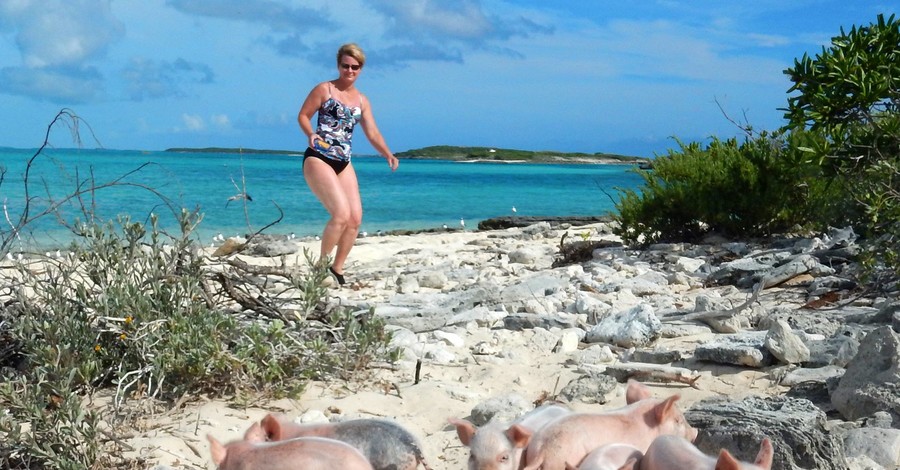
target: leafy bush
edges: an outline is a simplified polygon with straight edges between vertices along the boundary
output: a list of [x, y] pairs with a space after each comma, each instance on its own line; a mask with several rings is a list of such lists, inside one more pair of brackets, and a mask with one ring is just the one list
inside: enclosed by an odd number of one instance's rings
[[809, 160], [816, 161], [846, 189], [847, 193], [862, 209], [863, 218], [859, 227], [872, 244], [870, 266], [882, 265], [900, 275], [900, 166], [900, 47], [900, 22], [892, 14], [888, 19], [879, 14], [876, 22], [860, 27], [855, 27], [831, 39], [831, 46], [812, 58], [806, 55], [795, 61], [794, 66], [785, 71], [794, 84], [789, 91], [799, 93], [789, 99], [785, 117], [790, 121], [789, 128], [796, 130], [808, 128], [822, 133], [826, 138], [805, 149]]
[[736, 139], [721, 140], [713, 139], [708, 145], [679, 143], [681, 148], [655, 160], [653, 171], [638, 170], [646, 184], [638, 190], [625, 190], [617, 205], [618, 232], [628, 243], [694, 240], [710, 232], [731, 236], [761, 236], [801, 227], [812, 228], [830, 221], [839, 208], [838, 188], [830, 186], [819, 179], [819, 168], [804, 161], [805, 155], [798, 149], [818, 138], [814, 133], [797, 132], [782, 136], [764, 133], [739, 143]]

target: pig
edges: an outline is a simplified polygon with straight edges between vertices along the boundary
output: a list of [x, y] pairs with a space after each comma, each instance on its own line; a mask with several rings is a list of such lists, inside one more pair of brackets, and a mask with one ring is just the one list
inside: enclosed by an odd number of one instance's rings
[[604, 445], [590, 452], [576, 467], [566, 462], [566, 470], [621, 470], [629, 468], [643, 456], [642, 452], [634, 446], [628, 444], [615, 443]]
[[660, 435], [679, 435], [693, 442], [698, 432], [688, 424], [676, 403], [680, 398], [677, 394], [663, 400], [651, 398], [649, 388], [630, 379], [626, 392], [626, 406], [618, 409], [600, 413], [574, 413], [560, 417], [545, 426], [533, 435], [525, 451], [525, 470], [565, 470], [566, 463], [580, 463], [590, 451], [606, 444], [615, 443], [630, 444], [642, 452], [646, 451], [653, 439]]
[[339, 468], [346, 470], [372, 470], [373, 468], [359, 450], [341, 441], [318, 437], [305, 437], [276, 442], [256, 442], [245, 440], [238, 440], [224, 445], [208, 434], [212, 458], [218, 470], [294, 470], [300, 468], [307, 470], [331, 470]]
[[415, 470], [420, 463], [427, 470], [431, 470], [425, 459], [418, 440], [400, 425], [392, 421], [377, 419], [356, 419], [332, 423], [298, 424], [286, 416], [269, 413], [259, 423], [270, 441], [279, 441], [292, 438], [316, 436], [340, 440], [360, 450], [371, 463], [375, 470]]
[[770, 470], [773, 460], [773, 447], [771, 441], [765, 437], [760, 444], [760, 449], [753, 463], [740, 462], [726, 450], [722, 449], [717, 457], [708, 456], [702, 452], [690, 442], [677, 436], [659, 436], [652, 443], [643, 457], [633, 466], [633, 470]]
[[251, 442], [265, 442], [269, 440], [266, 432], [259, 423], [253, 423], [244, 434], [244, 441]]
[[491, 422], [477, 429], [473, 424], [465, 420], [453, 418], [447, 420], [456, 427], [458, 437], [462, 443], [470, 448], [470, 456], [468, 462], [468, 470], [520, 470], [522, 461], [521, 456], [532, 434], [547, 423], [560, 416], [570, 413], [569, 409], [560, 405], [550, 404], [536, 408], [518, 419], [508, 427], [503, 423]]

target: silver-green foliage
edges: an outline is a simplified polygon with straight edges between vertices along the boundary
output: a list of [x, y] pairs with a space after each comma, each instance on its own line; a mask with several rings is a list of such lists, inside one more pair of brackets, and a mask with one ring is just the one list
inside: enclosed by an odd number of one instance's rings
[[[0, 409], [9, 410], [0, 417], [0, 435], [19, 436], [16, 446], [0, 443], [0, 459], [20, 458], [32, 463], [15, 468], [89, 468], [67, 463], [92, 461], [104, 447], [98, 437], [101, 410], [83, 409], [81, 400], [101, 388], [113, 391], [113, 407], [103, 417], [108, 426], [127, 400], [149, 397], [167, 401], [190, 393], [291, 395], [301, 391], [308, 378], [348, 377], [366, 368], [373, 361], [391, 358], [384, 322], [369, 312], [353, 313], [339, 307], [328, 313], [316, 311], [326, 293], [321, 286], [296, 279], [293, 285], [306, 290], [294, 296], [309, 306], [303, 317], [287, 322], [222, 308], [227, 298], [216, 286], [205, 254], [189, 237], [200, 220], [198, 213], [181, 212], [182, 233], [174, 237], [160, 231], [153, 216], [148, 227], [122, 216], [117, 223], [81, 225], [79, 242], [72, 244], [68, 256], [31, 259], [23, 263], [3, 282], [14, 287], [1, 318], [22, 359], [16, 369], [1, 369]], [[314, 266], [312, 280], [323, 280], [322, 268]], [[53, 405], [51, 397], [61, 397], [64, 406]]]
[[73, 391], [76, 371], [65, 377], [58, 377], [49, 382], [40, 369], [30, 377], [22, 377], [0, 382], [0, 402], [5, 408], [0, 416], [0, 433], [4, 434], [0, 442], [0, 469], [43, 469], [76, 470], [113, 468], [113, 461], [117, 460], [104, 452], [99, 433], [101, 426], [99, 413], [84, 408], [81, 395]]

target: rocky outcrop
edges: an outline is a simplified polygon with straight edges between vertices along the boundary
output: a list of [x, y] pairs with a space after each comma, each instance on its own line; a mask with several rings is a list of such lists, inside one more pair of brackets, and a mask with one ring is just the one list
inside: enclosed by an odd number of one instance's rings
[[784, 397], [750, 397], [740, 401], [725, 399], [705, 400], [695, 404], [685, 414], [688, 422], [700, 431], [695, 442], [697, 447], [709, 454], [714, 455], [722, 448], [730, 449], [740, 460], [753, 461], [762, 439], [767, 437], [772, 441], [775, 452], [772, 469], [796, 469], [845, 470], [847, 465], [839, 437], [826, 428], [826, 418], [824, 413], [807, 400]]
[[612, 219], [607, 216], [549, 216], [545, 217], [533, 216], [504, 216], [500, 217], [486, 219], [479, 222], [478, 227], [479, 230], [498, 230], [503, 229], [528, 227], [541, 222], [547, 222], [554, 228], [558, 228], [561, 226], [581, 226], [602, 223], [609, 223]]
[[832, 403], [845, 419], [852, 420], [869, 417], [879, 411], [886, 411], [892, 416], [894, 427], [900, 427], [900, 336], [888, 326], [883, 326], [866, 335], [860, 345], [858, 353], [848, 365], [832, 395]]
[[[526, 336], [526, 346], [542, 355], [558, 355], [559, 384], [545, 384], [549, 398], [571, 403], [606, 404], [629, 378], [672, 383], [674, 387], [700, 386], [714, 373], [750, 371], [770, 376], [777, 396], [755, 396], [752, 390], [740, 390], [742, 396], [695, 402], [685, 414], [701, 432], [696, 445], [710, 454], [726, 447], [743, 460], [752, 460], [764, 436], [774, 441], [776, 453], [774, 469], [894, 468], [900, 443], [900, 373], [899, 303], [881, 298], [851, 298], [851, 292], [858, 288], [853, 265], [858, 248], [851, 230], [836, 230], [818, 237], [777, 239], [764, 242], [709, 240], [701, 244], [660, 244], [632, 251], [594, 219], [508, 217], [495, 219], [479, 228], [503, 228], [470, 241], [450, 255], [439, 255], [426, 245], [393, 253], [390, 263], [356, 266], [356, 273], [369, 284], [337, 292], [331, 302], [374, 313], [392, 325], [395, 346], [403, 350], [402, 361], [463, 367], [478, 363], [515, 361], [517, 352], [501, 340], [509, 335]], [[527, 406], [507, 390], [471, 413], [479, 421], [520, 415]], [[689, 338], [690, 348], [676, 351], [657, 347], [672, 338]], [[477, 394], [463, 387], [453, 387], [450, 396], [469, 402]], [[578, 256], [560, 256], [560, 243], [580, 243]], [[487, 332], [492, 339], [472, 342], [468, 338]], [[566, 233], [566, 229], [582, 223], [595, 224]], [[360, 244], [378, 243], [378, 237], [370, 237]]]

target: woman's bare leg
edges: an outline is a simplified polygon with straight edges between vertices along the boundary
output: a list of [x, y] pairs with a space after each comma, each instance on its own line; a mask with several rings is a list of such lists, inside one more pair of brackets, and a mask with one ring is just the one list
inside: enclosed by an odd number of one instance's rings
[[356, 175], [350, 164], [338, 176], [328, 164], [316, 158], [307, 158], [303, 166], [304, 176], [309, 187], [330, 214], [330, 219], [324, 228], [321, 244], [320, 259], [328, 257], [336, 246], [337, 250], [332, 267], [339, 274], [343, 274], [343, 265], [355, 241], [361, 221], [362, 211]]
[[342, 274], [344, 264], [357, 238], [362, 218], [362, 213], [361, 198], [359, 194], [358, 181], [352, 164], [350, 164], [337, 176], [344, 191], [350, 211], [350, 216], [337, 242], [337, 249], [332, 267], [337, 273]]

